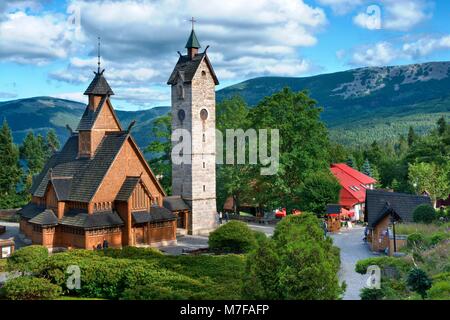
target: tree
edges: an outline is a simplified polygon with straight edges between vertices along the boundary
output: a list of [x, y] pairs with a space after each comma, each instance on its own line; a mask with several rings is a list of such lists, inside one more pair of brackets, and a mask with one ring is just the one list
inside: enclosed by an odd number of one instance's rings
[[167, 114], [158, 118], [153, 121], [152, 132], [152, 141], [144, 151], [151, 154], [151, 158], [148, 162], [153, 171], [160, 179], [160, 183], [168, 194], [170, 195], [172, 179], [172, 169], [171, 152], [172, 148], [171, 141], [171, 135], [172, 131], [171, 126], [171, 115]]
[[[243, 201], [257, 205], [253, 199], [254, 189], [253, 191], [255, 171], [249, 164], [238, 164], [236, 160], [237, 150], [237, 143], [234, 150], [235, 160], [233, 164], [225, 163], [217, 166], [216, 188], [217, 192], [217, 205], [220, 211], [227, 198], [231, 196], [235, 205], [234, 210], [236, 214], [239, 206]], [[225, 138], [227, 129], [238, 129], [247, 130], [250, 126], [249, 113], [249, 109], [245, 101], [239, 95], [223, 101], [216, 105], [216, 127]], [[223, 142], [222, 154], [224, 160], [226, 156], [226, 144]], [[244, 145], [248, 149], [248, 140]], [[216, 157], [221, 156], [217, 153]]]
[[16, 196], [17, 191], [16, 190], [17, 186], [20, 181], [22, 175], [22, 171], [19, 162], [19, 151], [17, 147], [13, 142], [12, 132], [11, 131], [6, 120], [5, 119], [2, 126], [0, 129], [0, 200], [0, 206], [5, 206], [9, 197], [9, 199]]
[[412, 126], [409, 127], [407, 142], [408, 140], [408, 146], [410, 146], [410, 148], [417, 139], [417, 136]]
[[339, 193], [341, 189], [341, 186], [337, 179], [328, 171], [319, 172], [311, 174], [307, 177], [302, 185], [299, 196], [301, 209], [305, 211], [313, 212], [318, 215], [322, 216], [325, 212], [327, 204], [339, 203]]
[[293, 92], [290, 88], [286, 88], [263, 100], [251, 111], [252, 129], [278, 129], [280, 138], [279, 145], [279, 166], [275, 175], [257, 175], [255, 181], [258, 191], [255, 195], [256, 202], [272, 209], [276, 207], [285, 207], [289, 210], [295, 207], [300, 200], [295, 197], [301, 184], [310, 173], [327, 170], [329, 166], [329, 144], [328, 133], [324, 123], [319, 120], [322, 109], [317, 107], [317, 102], [309, 97], [306, 92]]
[[372, 177], [372, 171], [370, 163], [368, 159], [366, 159], [361, 169], [361, 172], [368, 176]]
[[415, 189], [417, 193], [421, 193], [425, 191], [429, 193], [435, 208], [437, 199], [447, 197], [450, 192], [450, 182], [448, 178], [449, 176], [449, 165], [442, 168], [437, 166], [435, 163], [423, 163], [409, 164], [408, 175], [409, 181]]
[[41, 135], [36, 136], [30, 131], [25, 138], [20, 148], [20, 155], [23, 160], [25, 160], [28, 168], [28, 175], [31, 176], [35, 175], [41, 172], [43, 168], [48, 157], [48, 149], [47, 145], [45, 141]]
[[47, 158], [49, 158], [53, 153], [54, 152], [59, 150], [60, 148], [60, 142], [55, 130], [54, 129], [50, 129], [47, 133], [46, 137], [46, 141], [48, 149], [48, 154]]
[[325, 238], [318, 218], [313, 213], [304, 213], [299, 216], [289, 216], [277, 224], [273, 238], [265, 241], [247, 260], [246, 273], [243, 285], [243, 291], [246, 298], [255, 299], [297, 299], [301, 300], [338, 299], [343, 290], [339, 283], [337, 274], [340, 264], [339, 249], [333, 246], [330, 238]]
[[436, 218], [436, 211], [430, 206], [426, 204], [421, 204], [423, 205], [419, 205], [414, 211], [413, 214], [413, 218], [414, 222], [423, 223], [429, 223], [433, 222]]
[[418, 268], [413, 268], [408, 274], [407, 283], [410, 288], [421, 295], [422, 299], [426, 299], [425, 298], [427, 294], [426, 291], [430, 289], [432, 285], [432, 281], [424, 271]]
[[448, 128], [447, 125], [446, 121], [443, 115], [437, 122], [438, 128], [438, 134], [441, 136], [443, 136], [446, 132]]
[[346, 161], [346, 163], [349, 167], [356, 168], [356, 161], [354, 156], [352, 155], [350, 155]]

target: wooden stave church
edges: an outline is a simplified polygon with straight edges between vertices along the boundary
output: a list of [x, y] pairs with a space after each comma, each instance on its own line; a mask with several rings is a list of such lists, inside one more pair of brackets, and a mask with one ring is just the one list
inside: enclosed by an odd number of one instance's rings
[[90, 99], [76, 131], [72, 133], [60, 152], [55, 153], [46, 164], [43, 170], [34, 180], [31, 189], [32, 201], [20, 210], [20, 231], [35, 244], [40, 244], [50, 248], [59, 247], [93, 249], [107, 241], [109, 246], [115, 247], [147, 245], [154, 246], [176, 244], [177, 227], [186, 229], [189, 208], [176, 197], [165, 198], [166, 194], [148, 165], [131, 134], [131, 126], [127, 131], [123, 129], [111, 103], [110, 96], [114, 94], [99, 67], [85, 94]]

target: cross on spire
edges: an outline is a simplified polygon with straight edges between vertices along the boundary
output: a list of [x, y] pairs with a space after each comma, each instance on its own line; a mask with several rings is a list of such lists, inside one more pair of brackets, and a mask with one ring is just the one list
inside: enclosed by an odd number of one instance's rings
[[194, 30], [194, 23], [198, 21], [193, 18], [195, 17], [193, 17], [189, 20], [192, 24], [192, 30]]

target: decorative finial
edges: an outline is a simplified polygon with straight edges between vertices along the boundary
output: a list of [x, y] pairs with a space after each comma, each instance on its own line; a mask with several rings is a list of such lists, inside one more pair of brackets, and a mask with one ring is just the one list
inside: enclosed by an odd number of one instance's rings
[[101, 40], [99, 36], [98, 39], [98, 73], [100, 74], [101, 65], [100, 56], [101, 58], [100, 51], [101, 45], [100, 40]]
[[136, 120], [133, 120], [129, 125], [127, 130], [128, 134], [136, 123]]

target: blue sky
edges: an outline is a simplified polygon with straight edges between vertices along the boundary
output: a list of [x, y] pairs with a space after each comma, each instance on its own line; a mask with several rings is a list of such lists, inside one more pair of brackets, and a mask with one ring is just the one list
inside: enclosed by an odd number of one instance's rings
[[190, 24], [187, 20], [192, 16], [197, 17], [196, 31], [203, 48], [210, 44], [208, 52], [221, 82], [220, 88], [257, 76], [306, 76], [368, 66], [379, 66], [450, 60], [450, 0], [383, 0], [377, 1], [355, 0], [210, 0], [206, 2], [190, 0], [126, 0], [122, 1], [52, 0], [9, 0], [0, 2], [0, 100], [6, 100], [47, 95], [81, 101], [86, 101], [82, 94], [92, 78], [96, 65], [97, 36], [102, 37], [102, 66], [106, 68], [105, 74], [116, 94], [113, 99], [116, 109], [136, 110], [169, 104], [169, 87], [165, 84], [177, 59], [177, 50], [184, 51], [184, 46], [190, 31]]

